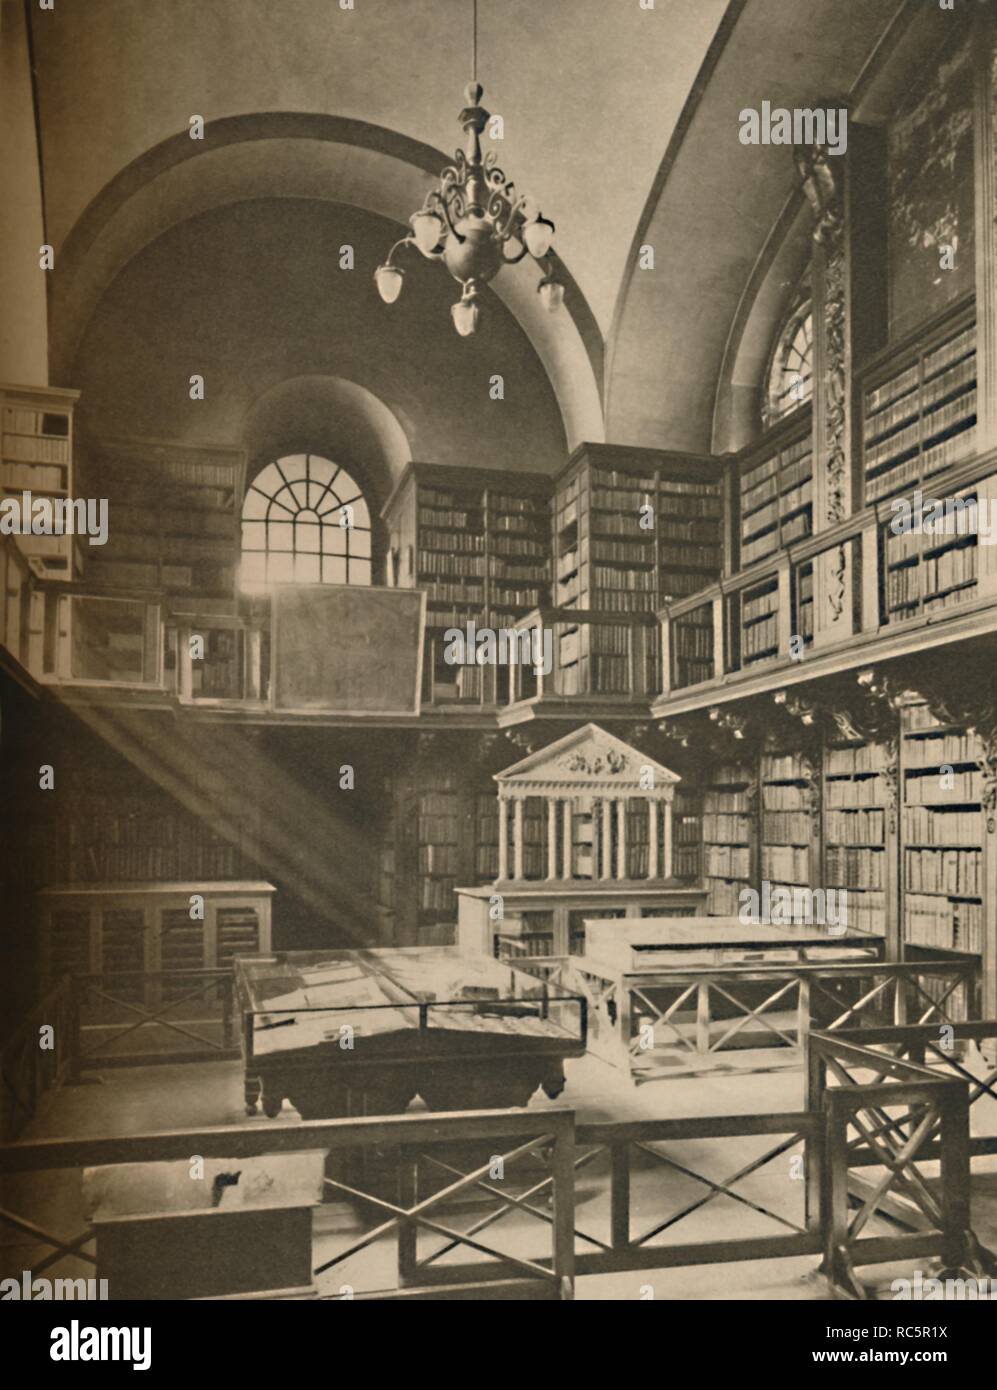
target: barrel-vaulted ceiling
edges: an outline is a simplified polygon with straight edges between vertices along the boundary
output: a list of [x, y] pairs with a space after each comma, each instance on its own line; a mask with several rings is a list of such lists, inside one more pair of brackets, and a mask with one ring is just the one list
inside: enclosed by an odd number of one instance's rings
[[[555, 244], [569, 284], [565, 314], [547, 315], [538, 307], [536, 268], [526, 263], [499, 275], [495, 289], [527, 336], [556, 396], [568, 444], [605, 437], [606, 418], [617, 442], [708, 447], [716, 386], [741, 294], [792, 189], [784, 150], [765, 149], [753, 163], [737, 140], [737, 111], [764, 98], [813, 102], [815, 89], [847, 92], [900, 0], [479, 0], [479, 76], [488, 109], [504, 118], [500, 163], [558, 224]], [[403, 224], [460, 138], [457, 117], [470, 67], [471, 0], [340, 0], [59, 0], [51, 12], [30, 5], [47, 235], [57, 252], [49, 306], [53, 381], [73, 384], [82, 343], [107, 289], [136, 256], [172, 228], [231, 202], [283, 198], [349, 205], [373, 216], [365, 225]], [[656, 270], [638, 271], [635, 254], [643, 239], [655, 245]], [[203, 143], [187, 137], [193, 114], [208, 122]], [[418, 264], [413, 274], [445, 277], [441, 268]], [[357, 255], [368, 267], [380, 246]]]

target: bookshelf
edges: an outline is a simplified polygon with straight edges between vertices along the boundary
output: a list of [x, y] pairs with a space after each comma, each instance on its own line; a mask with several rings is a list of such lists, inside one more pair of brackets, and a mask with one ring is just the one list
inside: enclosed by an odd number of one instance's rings
[[[888, 522], [881, 530], [882, 561], [881, 568], [883, 579], [881, 598], [884, 622], [892, 623], [945, 610], [974, 597], [979, 579], [978, 534], [975, 527], [936, 534], [916, 530], [894, 535]], [[970, 488], [953, 495], [967, 502], [977, 502], [977, 489]]]
[[[17, 498], [19, 506], [24, 492], [54, 504], [74, 498], [74, 461], [73, 414], [80, 393], [67, 390], [0, 385], [0, 498]], [[31, 535], [17, 535], [16, 541], [35, 572], [41, 577], [73, 578], [82, 549], [80, 539], [73, 535]]]
[[704, 789], [702, 805], [703, 881], [708, 893], [707, 908], [710, 915], [737, 916], [740, 908], [740, 891], [754, 883], [753, 865], [756, 831], [752, 792], [753, 788], [753, 771], [748, 765], [726, 765], [715, 769]]
[[235, 568], [240, 553], [239, 512], [245, 467], [244, 451], [229, 448], [182, 446], [142, 440], [105, 441], [87, 452], [88, 473], [99, 478], [111, 500], [108, 544], [98, 550], [89, 547], [85, 561], [86, 581], [108, 589], [141, 590], [202, 596], [231, 596], [235, 581]]
[[895, 840], [888, 832], [887, 798], [884, 774], [886, 752], [880, 747], [857, 740], [840, 740], [826, 747], [824, 757], [822, 822], [823, 858], [822, 886], [848, 890], [848, 928], [885, 936], [887, 928], [887, 907], [891, 861], [896, 852]]
[[966, 455], [974, 443], [977, 404], [976, 327], [971, 307], [946, 316], [935, 328], [919, 334], [918, 340], [891, 353], [888, 361], [866, 376], [862, 397], [862, 441], [863, 473], [866, 504], [904, 491], [933, 477]]
[[[739, 478], [740, 524], [740, 561], [743, 568], [810, 534], [813, 528], [813, 466], [811, 438], [808, 427], [806, 434], [773, 447], [770, 441], [760, 459], [756, 448], [741, 465]], [[799, 424], [794, 422], [794, 435], [800, 429]]]
[[674, 618], [670, 626], [672, 673], [672, 683], [675, 688], [683, 688], [712, 679], [715, 675], [714, 628], [713, 606], [709, 603]]
[[381, 512], [390, 534], [389, 584], [423, 589], [427, 592], [427, 624], [423, 698], [431, 703], [495, 701], [490, 670], [446, 664], [442, 637], [447, 628], [464, 628], [470, 621], [480, 627], [505, 628], [550, 599], [550, 480], [545, 474], [504, 473], [413, 463], [408, 466]]
[[716, 459], [590, 444], [579, 447], [556, 477], [553, 505], [554, 557], [554, 602], [557, 607], [627, 614], [656, 611], [666, 601], [700, 591], [718, 577], [722, 566], [723, 524], [723, 483]]
[[778, 579], [773, 575], [743, 589], [736, 597], [737, 609], [737, 628], [739, 639], [740, 665], [745, 667], [774, 658], [779, 654]]
[[675, 878], [685, 881], [696, 882], [701, 876], [703, 828], [702, 795], [698, 790], [688, 789], [680, 785], [676, 790], [673, 807], [673, 873]]
[[982, 953], [984, 824], [979, 740], [962, 726], [941, 723], [922, 705], [904, 709], [901, 760], [903, 788], [903, 873], [904, 933], [907, 943], [978, 953]]
[[812, 884], [811, 846], [814, 839], [810, 811], [811, 790], [803, 757], [794, 753], [767, 753], [762, 756], [760, 766], [761, 816], [760, 845], [760, 877], [776, 888], [806, 887]]

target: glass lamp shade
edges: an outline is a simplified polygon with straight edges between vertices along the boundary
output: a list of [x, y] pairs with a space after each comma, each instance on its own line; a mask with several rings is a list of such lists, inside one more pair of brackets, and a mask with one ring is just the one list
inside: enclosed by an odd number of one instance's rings
[[439, 246], [443, 238], [444, 229], [442, 221], [436, 214], [426, 211], [422, 211], [413, 215], [410, 219], [417, 247], [424, 255], [431, 255]]
[[379, 293], [383, 301], [388, 304], [395, 303], [401, 291], [404, 277], [404, 271], [397, 267], [385, 264], [378, 267], [375, 272], [374, 278]]
[[543, 279], [538, 286], [538, 290], [543, 307], [550, 312], [556, 311], [563, 304], [564, 292], [564, 287], [557, 281], [550, 279]]
[[553, 224], [539, 216], [535, 221], [528, 223], [525, 227], [523, 233], [523, 239], [530, 254], [535, 258], [539, 259], [546, 255], [550, 249], [554, 230]]
[[452, 306], [451, 311], [455, 328], [461, 336], [470, 336], [476, 331], [480, 313], [479, 306], [474, 298], [463, 298]]

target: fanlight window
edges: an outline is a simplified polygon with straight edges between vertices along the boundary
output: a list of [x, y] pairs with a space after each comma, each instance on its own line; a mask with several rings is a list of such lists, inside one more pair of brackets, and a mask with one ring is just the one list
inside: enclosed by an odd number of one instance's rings
[[811, 399], [812, 391], [812, 305], [808, 302], [799, 307], [788, 320], [779, 338], [770, 369], [764, 416], [766, 425], [771, 425]]
[[369, 585], [371, 581], [371, 533], [369, 509], [361, 491], [347, 472], [328, 460], [311, 454], [284, 457], [264, 467], [247, 489], [242, 516], [242, 557], [240, 583], [244, 589], [271, 583], [328, 583]]

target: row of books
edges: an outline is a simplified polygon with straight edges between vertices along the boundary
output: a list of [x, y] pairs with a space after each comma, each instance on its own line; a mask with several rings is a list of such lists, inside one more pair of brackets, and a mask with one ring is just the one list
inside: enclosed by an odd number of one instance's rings
[[50, 438], [33, 435], [23, 435], [5, 432], [2, 441], [2, 456], [7, 460], [31, 464], [68, 464], [71, 458], [69, 438]]
[[[703, 812], [720, 812], [747, 813], [749, 809], [749, 795], [747, 789], [724, 788], [716, 786], [705, 791], [703, 797]], [[722, 769], [716, 774], [718, 782], [725, 779], [730, 782], [742, 781], [747, 782], [749, 778], [730, 775], [729, 770]]]
[[713, 658], [714, 637], [712, 625], [708, 626], [691, 623], [677, 623], [672, 632], [673, 648], [677, 656], [684, 657]]
[[742, 623], [749, 623], [768, 616], [774, 612], [777, 604], [777, 595], [775, 590], [771, 589], [751, 597], [745, 597], [742, 601]]
[[546, 548], [529, 538], [521, 537], [500, 536], [492, 539], [491, 549], [494, 554], [513, 558], [522, 558], [534, 560], [542, 560], [546, 569], [547, 565]]
[[812, 835], [811, 817], [802, 811], [766, 811], [763, 816], [762, 829], [762, 839], [769, 844], [803, 845], [809, 843]]
[[949, 732], [940, 737], [906, 738], [904, 745], [904, 761], [909, 766], [936, 768], [946, 764], [976, 762], [980, 752], [977, 738], [969, 733]]
[[16, 463], [4, 462], [0, 467], [0, 486], [10, 491], [22, 492], [27, 490], [36, 493], [59, 493], [67, 491], [67, 468], [44, 464]]
[[597, 588], [623, 591], [633, 593], [652, 593], [657, 589], [654, 571], [617, 570], [606, 566], [593, 565], [593, 582]]
[[745, 845], [751, 841], [751, 822], [748, 816], [727, 812], [705, 811], [702, 818], [702, 836], [705, 841], [710, 843], [732, 845]]
[[907, 893], [904, 900], [905, 910], [905, 936], [908, 942], [943, 949], [955, 949], [982, 954], [983, 908], [981, 903], [953, 902], [937, 897]]
[[778, 879], [801, 885], [809, 884], [809, 849], [787, 845], [763, 845], [761, 851], [761, 864], [762, 878], [770, 880]]
[[969, 544], [963, 544], [944, 552], [927, 557], [923, 562], [925, 596], [933, 596], [954, 588], [976, 583], [978, 568], [978, 554], [975, 539]]
[[747, 878], [750, 871], [750, 849], [746, 847], [706, 844], [704, 848], [704, 872], [708, 875], [718, 877], [736, 877]]
[[768, 783], [762, 786], [762, 806], [765, 811], [805, 811], [808, 807], [806, 788], [790, 783]]
[[804, 774], [801, 761], [797, 755], [793, 754], [786, 755], [764, 755], [761, 760], [761, 778], [769, 780], [777, 781], [798, 780], [803, 778]]
[[437, 875], [454, 874], [459, 873], [459, 847], [455, 844], [422, 844], [419, 848], [419, 872]]
[[776, 651], [778, 646], [778, 615], [773, 615], [749, 626], [742, 628], [742, 659], [747, 662]]
[[738, 916], [741, 903], [740, 896], [743, 884], [736, 882], [729, 882], [715, 878], [707, 880], [708, 897], [707, 901], [708, 913], [717, 916]]
[[747, 566], [777, 549], [779, 542], [777, 530], [771, 530], [752, 540], [743, 542], [741, 546], [741, 561], [743, 566]]
[[832, 811], [827, 813], [825, 821], [825, 836], [828, 843], [840, 845], [866, 845], [883, 843], [885, 831], [885, 815], [882, 809], [860, 809], [858, 810]]
[[827, 846], [825, 850], [825, 876], [830, 884], [847, 888], [866, 889], [880, 889], [884, 888], [885, 855], [882, 851], [866, 848]]
[[943, 771], [926, 775], [912, 775], [905, 778], [904, 797], [906, 804], [925, 805], [964, 804], [980, 801], [982, 788], [981, 775], [978, 771]]
[[878, 771], [882, 760], [882, 753], [874, 744], [862, 745], [827, 749], [824, 769], [829, 775], [842, 774], [853, 774]]
[[906, 854], [906, 886], [910, 891], [928, 893], [935, 892], [959, 895], [978, 896], [982, 889], [982, 851], [975, 849], [907, 849]]
[[[448, 552], [455, 551], [460, 552], [484, 553], [485, 539], [483, 535], [464, 530], [458, 531], [448, 531], [427, 529], [420, 531], [420, 545], [427, 549]], [[420, 548], [420, 555], [424, 552]]]
[[182, 850], [163, 847], [145, 846], [132, 848], [101, 845], [80, 846], [69, 857], [65, 877], [68, 882], [93, 882], [175, 880], [217, 880], [237, 877], [240, 871], [240, 856], [233, 845], [191, 845]]
[[460, 819], [456, 814], [427, 814], [421, 810], [425, 798], [420, 798], [420, 812], [417, 823], [417, 832], [421, 844], [433, 844], [456, 843], [458, 839]]
[[905, 838], [908, 844], [950, 846], [978, 845], [982, 842], [983, 828], [980, 812], [963, 810], [935, 811], [925, 806], [906, 806], [905, 811]]
[[418, 553], [418, 567], [420, 571], [442, 575], [483, 577], [485, 572], [485, 560], [483, 556], [466, 556], [427, 551], [420, 549]]

